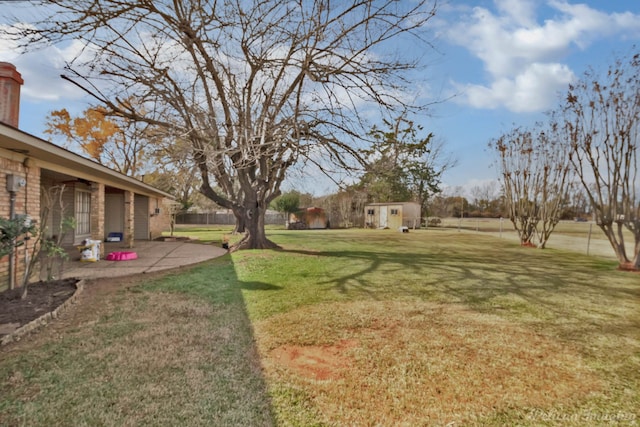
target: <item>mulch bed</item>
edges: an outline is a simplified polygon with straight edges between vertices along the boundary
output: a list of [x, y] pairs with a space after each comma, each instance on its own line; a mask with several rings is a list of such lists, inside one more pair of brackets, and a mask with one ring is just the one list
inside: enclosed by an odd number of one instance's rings
[[70, 298], [76, 290], [76, 284], [79, 279], [72, 278], [47, 282], [38, 282], [29, 285], [27, 296], [24, 300], [20, 298], [21, 288], [0, 292], [0, 338], [8, 334], [13, 330], [30, 322], [45, 314], [54, 310]]

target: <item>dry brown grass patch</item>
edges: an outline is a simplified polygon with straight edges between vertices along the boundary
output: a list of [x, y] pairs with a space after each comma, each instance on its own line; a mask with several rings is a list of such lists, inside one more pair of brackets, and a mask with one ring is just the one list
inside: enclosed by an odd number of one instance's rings
[[256, 333], [268, 377], [276, 384], [304, 389], [319, 414], [323, 414], [326, 422], [347, 425], [426, 425], [476, 420], [510, 409], [523, 410], [553, 408], [553, 404], [575, 402], [600, 389], [604, 385], [585, 365], [574, 351], [550, 339], [491, 315], [475, 313], [462, 307], [419, 302], [355, 302], [309, 306], [265, 320], [256, 325]]
[[137, 300], [129, 299], [118, 302], [118, 309], [125, 314], [120, 328], [112, 328], [112, 322], [119, 323], [115, 319], [108, 322], [109, 328], [104, 328], [104, 336], [97, 336], [96, 339], [108, 339], [112, 341], [110, 345], [92, 354], [93, 357], [109, 359], [119, 365], [126, 366], [138, 375], [172, 367], [186, 367], [206, 362], [208, 354], [202, 351], [218, 340], [224, 341], [225, 337], [220, 336], [221, 331], [211, 331], [210, 320], [213, 310], [209, 304], [196, 302], [192, 299], [159, 293], [147, 293], [143, 307], [136, 304]]
[[351, 358], [346, 355], [346, 350], [359, 344], [354, 340], [342, 340], [335, 345], [325, 346], [311, 346], [283, 345], [271, 351], [270, 357], [279, 363], [292, 369], [302, 376], [310, 379], [323, 380], [337, 379], [341, 377], [343, 371], [350, 366], [352, 362]]

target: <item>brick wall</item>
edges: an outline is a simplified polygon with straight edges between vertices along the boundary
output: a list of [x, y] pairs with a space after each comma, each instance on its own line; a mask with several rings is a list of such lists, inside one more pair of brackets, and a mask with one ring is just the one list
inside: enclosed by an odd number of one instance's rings
[[[7, 175], [12, 174], [25, 180], [27, 184], [15, 193], [14, 213], [18, 215], [28, 214], [38, 225], [40, 212], [40, 169], [32, 159], [26, 159], [13, 153], [0, 153], [0, 216], [4, 218], [10, 218], [10, 194], [7, 190]], [[24, 260], [26, 251], [33, 254], [34, 239], [27, 241], [25, 245], [17, 249], [15, 256], [14, 282], [16, 286], [21, 284], [24, 276], [25, 267]], [[6, 289], [9, 284], [9, 257], [5, 256], [0, 261], [0, 290]]]
[[[105, 205], [105, 186], [103, 183], [91, 182], [91, 206], [92, 208], [90, 221], [91, 223], [91, 240], [103, 240], [105, 233], [104, 227]], [[103, 258], [104, 254], [99, 254], [101, 259]]]
[[[149, 208], [150, 210], [150, 221], [149, 225], [150, 237], [153, 240], [161, 236], [164, 231], [169, 231], [170, 227], [170, 205], [162, 198], [150, 198]], [[156, 213], [156, 205], [161, 212]]]

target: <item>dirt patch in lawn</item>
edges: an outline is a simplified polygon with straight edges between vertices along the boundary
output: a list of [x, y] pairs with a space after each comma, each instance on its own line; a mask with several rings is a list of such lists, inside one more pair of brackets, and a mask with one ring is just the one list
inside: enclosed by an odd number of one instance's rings
[[325, 346], [308, 346], [286, 345], [276, 348], [271, 352], [270, 357], [275, 359], [279, 363], [288, 367], [299, 373], [301, 376], [312, 379], [321, 380], [338, 379], [343, 371], [351, 365], [352, 361], [350, 357], [346, 356], [345, 351], [358, 345], [357, 341], [353, 340], [342, 340], [335, 345]]
[[268, 378], [280, 387], [303, 388], [310, 403], [328, 424], [359, 425], [435, 425], [476, 421], [507, 411], [520, 411], [524, 416], [534, 409], [552, 408], [556, 405], [571, 405], [603, 388], [603, 383], [582, 361], [577, 352], [551, 339], [493, 316], [473, 312], [459, 306], [414, 302], [357, 302], [308, 307], [273, 317], [256, 325], [256, 332]]

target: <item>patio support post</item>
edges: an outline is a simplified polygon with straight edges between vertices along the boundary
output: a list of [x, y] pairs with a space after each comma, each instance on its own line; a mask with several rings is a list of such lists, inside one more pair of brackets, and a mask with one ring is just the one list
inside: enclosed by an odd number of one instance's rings
[[130, 191], [125, 191], [124, 195], [125, 201], [125, 207], [124, 211], [125, 215], [125, 221], [124, 240], [126, 243], [128, 248], [133, 248], [134, 244], [134, 214], [135, 208], [134, 198], [135, 194]]
[[91, 208], [90, 220], [91, 240], [104, 240], [105, 234], [104, 226], [105, 220], [105, 186], [103, 183], [93, 182], [91, 184]]

